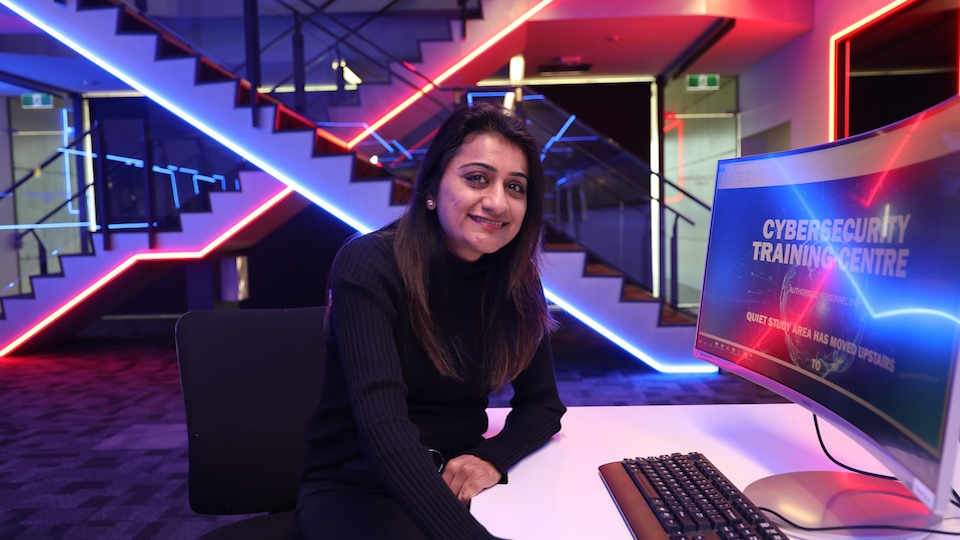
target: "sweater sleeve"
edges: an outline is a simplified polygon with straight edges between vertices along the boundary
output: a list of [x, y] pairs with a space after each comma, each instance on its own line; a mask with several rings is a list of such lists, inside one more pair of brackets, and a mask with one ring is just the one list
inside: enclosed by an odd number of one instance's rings
[[427, 449], [420, 443], [418, 430], [410, 419], [407, 404], [407, 393], [394, 334], [398, 319], [406, 308], [401, 284], [389, 243], [369, 236], [352, 240], [342, 248], [333, 263], [331, 327], [335, 333], [361, 446], [368, 459], [373, 462], [381, 479], [388, 490], [429, 537], [440, 539], [457, 538], [468, 539], [493, 538], [456, 498], [439, 475]]
[[505, 477], [508, 469], [550, 440], [561, 428], [560, 420], [566, 409], [559, 397], [556, 383], [552, 352], [549, 335], [545, 334], [537, 351], [530, 365], [516, 377], [512, 383], [514, 394], [511, 400], [511, 410], [508, 414], [503, 429], [496, 435], [482, 442], [468, 453], [492, 463]]

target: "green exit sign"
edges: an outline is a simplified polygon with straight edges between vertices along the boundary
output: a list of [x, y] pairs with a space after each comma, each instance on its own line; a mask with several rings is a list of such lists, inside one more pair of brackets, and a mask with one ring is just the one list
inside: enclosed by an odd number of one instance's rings
[[691, 74], [687, 76], [687, 91], [708, 91], [717, 90], [719, 87], [719, 74]]
[[27, 93], [25, 94], [21, 94], [21, 105], [23, 109], [53, 109], [53, 96], [45, 93]]

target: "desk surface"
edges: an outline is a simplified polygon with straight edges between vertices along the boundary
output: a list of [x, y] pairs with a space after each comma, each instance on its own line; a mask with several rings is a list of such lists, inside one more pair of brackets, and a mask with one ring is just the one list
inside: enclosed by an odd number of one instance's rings
[[[474, 499], [471, 512], [495, 535], [516, 540], [563, 539], [631, 540], [631, 535], [599, 476], [599, 465], [631, 457], [697, 451], [703, 453], [741, 490], [755, 480], [776, 473], [804, 470], [840, 470], [820, 450], [811, 414], [795, 404], [721, 404], [614, 407], [573, 407], [563, 418], [563, 429], [552, 441], [511, 470], [508, 484], [494, 487]], [[837, 460], [863, 470], [885, 473], [886, 469], [839, 430], [820, 422], [825, 444]], [[499, 431], [508, 409], [490, 409], [491, 432]], [[957, 520], [946, 520], [941, 527], [960, 530]]]

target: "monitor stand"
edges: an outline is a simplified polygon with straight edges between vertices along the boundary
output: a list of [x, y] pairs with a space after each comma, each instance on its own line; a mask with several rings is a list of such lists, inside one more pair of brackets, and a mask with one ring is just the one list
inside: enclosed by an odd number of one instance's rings
[[[935, 515], [898, 481], [878, 478], [851, 472], [806, 471], [773, 475], [759, 480], [747, 486], [743, 493], [757, 506], [774, 510], [797, 525], [813, 528], [859, 525], [890, 525], [900, 527], [929, 529], [937, 525], [942, 519]], [[830, 531], [807, 531], [788, 525], [767, 511], [766, 516], [792, 538], [803, 539], [903, 539], [928, 536], [928, 533], [883, 528], [834, 530]]]

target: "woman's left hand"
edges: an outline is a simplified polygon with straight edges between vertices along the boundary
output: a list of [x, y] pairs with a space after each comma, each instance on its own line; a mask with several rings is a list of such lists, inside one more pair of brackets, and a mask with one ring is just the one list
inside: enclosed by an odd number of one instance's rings
[[465, 454], [452, 459], [445, 464], [442, 477], [451, 490], [464, 505], [468, 504], [472, 498], [484, 490], [497, 484], [501, 478], [501, 474], [492, 464], [473, 455]]

